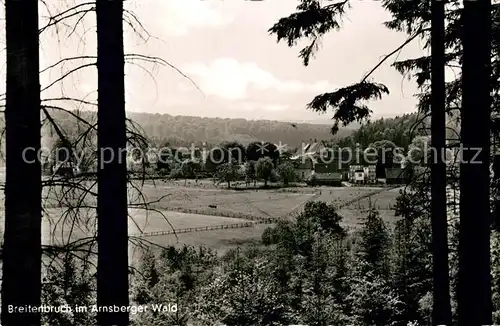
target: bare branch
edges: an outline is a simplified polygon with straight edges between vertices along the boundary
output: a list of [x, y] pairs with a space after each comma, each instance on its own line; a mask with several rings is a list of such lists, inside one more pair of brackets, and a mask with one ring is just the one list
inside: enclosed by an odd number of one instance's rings
[[76, 57], [64, 58], [53, 64], [47, 67], [40, 71], [40, 73], [43, 73], [48, 70], [57, 66], [58, 65], [63, 63], [72, 61], [77, 60], [92, 59], [97, 60], [97, 56], [78, 56]]
[[75, 72], [85, 68], [90, 67], [96, 66], [96, 63], [90, 63], [88, 64], [82, 65], [73, 69], [72, 69], [56, 80], [52, 82], [52, 83], [45, 87], [41, 90], [42, 92], [53, 86], [67, 77]]
[[125, 59], [132, 60], [139, 60], [152, 63], [158, 64], [172, 68], [174, 70], [182, 76], [187, 79], [203, 94], [203, 93], [196, 83], [188, 76], [179, 69], [170, 63], [163, 59], [159, 57], [143, 55], [141, 54], [125, 54]]

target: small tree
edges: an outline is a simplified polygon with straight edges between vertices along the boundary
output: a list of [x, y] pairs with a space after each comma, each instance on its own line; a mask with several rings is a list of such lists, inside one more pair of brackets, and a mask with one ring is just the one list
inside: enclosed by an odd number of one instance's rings
[[159, 281], [160, 276], [156, 264], [156, 257], [151, 250], [146, 250], [143, 254], [140, 260], [140, 264], [138, 269], [138, 273], [134, 275], [133, 281], [132, 293], [133, 293], [132, 297], [134, 302], [140, 305], [144, 305], [153, 301], [152, 289]]
[[312, 228], [312, 234], [320, 230], [321, 230], [327, 233], [334, 234], [341, 236], [345, 236], [345, 230], [340, 225], [342, 218], [337, 212], [336, 207], [323, 201], [309, 201], [305, 204], [303, 213], [297, 217], [297, 226], [306, 226]]
[[257, 180], [256, 171], [256, 165], [255, 161], [247, 161], [245, 164], [245, 177], [247, 186], [252, 180], [254, 183], [254, 187], [256, 184], [256, 178]]
[[257, 161], [261, 158], [268, 157], [272, 160], [273, 164], [276, 163], [279, 158], [280, 154], [275, 144], [270, 142], [256, 141], [258, 142], [253, 142], [248, 145], [246, 149], [246, 156], [248, 160], [252, 160]]
[[173, 158], [172, 160], [173, 153], [169, 146], [169, 142], [165, 143], [161, 146], [156, 164], [157, 166], [157, 170], [158, 170], [163, 174], [167, 174], [171, 172], [172, 168], [172, 164]]
[[170, 171], [169, 178], [176, 180], [182, 177], [183, 177], [183, 175], [182, 171], [180, 167], [175, 167]]
[[491, 243], [492, 251], [491, 255], [492, 255], [492, 289], [493, 297], [492, 295], [493, 303], [493, 320], [495, 324], [500, 324], [500, 232], [495, 230], [492, 234], [492, 239]]
[[225, 151], [227, 157], [226, 161], [236, 160], [240, 164], [246, 160], [246, 149], [243, 145], [236, 141], [231, 141], [233, 142], [222, 142], [221, 147], [226, 150]]
[[254, 259], [238, 256], [228, 262], [224, 269], [217, 269], [210, 283], [202, 287], [201, 294], [197, 297], [196, 312], [195, 316], [198, 324], [207, 325], [235, 325], [242, 326], [265, 325], [289, 325], [284, 307], [279, 285], [272, 272], [273, 265], [266, 259]]
[[[91, 272], [90, 264], [87, 262], [82, 262], [69, 254], [65, 254], [67, 255], [56, 257], [61, 260], [61, 264], [52, 264], [47, 268], [47, 272], [42, 289], [41, 302], [47, 306], [60, 307], [67, 306], [71, 307], [80, 306], [88, 307], [96, 304], [96, 288], [95, 279]], [[51, 311], [42, 313], [42, 325], [70, 325], [81, 326], [90, 325], [95, 323], [96, 314], [91, 311], [80, 312], [75, 310], [70, 314]]]
[[377, 276], [386, 277], [389, 272], [389, 259], [390, 237], [386, 225], [380, 216], [378, 211], [371, 207], [365, 219], [364, 217], [363, 226], [361, 232], [361, 237], [360, 248], [358, 255], [365, 267], [367, 271], [371, 272]]
[[317, 182], [317, 176], [314, 174], [312, 174], [307, 181], [306, 181], [308, 185], [312, 186], [316, 186]]
[[296, 175], [295, 170], [291, 162], [284, 162], [279, 165], [276, 169], [279, 179], [283, 182], [284, 186], [288, 186], [289, 183], [292, 182], [296, 181]]
[[259, 159], [256, 164], [256, 171], [257, 175], [259, 178], [264, 180], [265, 185], [266, 187], [268, 181], [271, 176], [273, 169], [273, 162], [269, 157], [265, 157]]
[[414, 138], [409, 146], [407, 158], [408, 158], [408, 162], [412, 165], [419, 165], [423, 166], [428, 165], [429, 161], [428, 162], [430, 151], [430, 137], [426, 136], [419, 136]]
[[71, 158], [72, 160], [72, 149], [71, 144], [66, 142], [62, 139], [58, 139], [53, 146], [53, 157], [55, 160], [55, 164], [59, 163], [68, 162]]
[[237, 180], [239, 176], [239, 168], [237, 164], [233, 161], [234, 162], [228, 163], [230, 162], [222, 164], [217, 167], [215, 175], [215, 179], [220, 182], [227, 182], [228, 186], [229, 189], [231, 185], [230, 183], [233, 181]]
[[200, 169], [200, 165], [198, 162], [191, 160], [186, 160], [182, 162], [181, 167], [182, 174], [185, 179], [185, 183], [186, 183], [188, 178], [192, 178], [196, 176], [196, 174]]

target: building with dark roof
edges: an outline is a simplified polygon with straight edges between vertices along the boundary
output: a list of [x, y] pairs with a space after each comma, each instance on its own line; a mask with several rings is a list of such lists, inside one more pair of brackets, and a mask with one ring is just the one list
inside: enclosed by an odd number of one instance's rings
[[407, 184], [408, 180], [408, 177], [406, 171], [400, 167], [395, 167], [391, 168], [387, 168], [385, 169], [386, 177], [386, 184], [396, 185], [397, 184]]
[[341, 184], [342, 178], [342, 174], [338, 166], [335, 164], [316, 163], [314, 166], [314, 173], [315, 183], [319, 184], [338, 186], [342, 185]]

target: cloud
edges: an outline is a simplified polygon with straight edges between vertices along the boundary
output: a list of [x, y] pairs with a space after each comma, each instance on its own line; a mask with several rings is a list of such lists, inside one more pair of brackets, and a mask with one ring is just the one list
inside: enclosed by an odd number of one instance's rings
[[213, 2], [209, 1], [191, 0], [135, 0], [133, 6], [134, 12], [140, 12], [144, 13], [138, 17], [147, 17], [147, 27], [151, 24], [159, 28], [168, 35], [179, 36], [186, 34], [189, 29], [199, 27], [214, 27], [226, 25], [232, 22], [234, 18], [227, 16], [223, 16], [220, 11], [215, 8]]
[[[214, 61], [209, 66], [202, 64], [190, 64], [182, 70], [193, 77], [205, 94], [216, 96], [226, 99], [232, 100], [243, 99], [248, 96], [248, 90], [251, 88], [262, 91], [269, 90], [274, 90], [280, 92], [294, 93], [303, 92], [319, 93], [331, 90], [336, 87], [325, 80], [310, 84], [295, 80], [281, 81], [269, 72], [260, 68], [255, 62], [246, 62], [242, 63], [232, 58], [222, 58]], [[179, 86], [185, 89], [185, 87]]]
[[231, 104], [230, 107], [232, 110], [243, 111], [256, 111], [260, 110], [270, 112], [276, 112], [283, 111], [290, 108], [290, 105], [286, 104], [265, 104], [260, 102], [248, 101], [241, 101], [234, 104]]
[[271, 111], [275, 112], [279, 111], [283, 111], [289, 108], [291, 106], [287, 105], [273, 104], [267, 104], [269, 105], [265, 105], [261, 108], [266, 111]]

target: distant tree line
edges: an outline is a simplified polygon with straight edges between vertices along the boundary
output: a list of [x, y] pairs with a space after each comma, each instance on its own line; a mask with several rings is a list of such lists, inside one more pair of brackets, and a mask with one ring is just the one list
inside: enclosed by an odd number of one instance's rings
[[[176, 146], [189, 146], [194, 143], [200, 145], [204, 143], [214, 145], [226, 141], [235, 141], [247, 145], [254, 141], [269, 141], [275, 143], [281, 142], [290, 146], [298, 146], [303, 142], [308, 142], [317, 139], [328, 139], [332, 138], [329, 125], [299, 123], [295, 124], [279, 121], [235, 119], [208, 118], [185, 116], [173, 116], [166, 114], [136, 113], [128, 112], [127, 116], [141, 127], [146, 135], [157, 145], [167, 142]], [[51, 113], [62, 129], [69, 131], [75, 128], [75, 117], [67, 112], [61, 111], [55, 111]], [[78, 111], [82, 118], [88, 121], [95, 120], [95, 112], [89, 111]], [[342, 137], [351, 133], [351, 128], [343, 128], [337, 137]], [[44, 135], [50, 135], [50, 129], [48, 124], [44, 131]]]
[[429, 133], [425, 128], [425, 124], [418, 120], [418, 115], [415, 113], [402, 115], [391, 118], [382, 118], [368, 122], [364, 124], [350, 135], [343, 137], [341, 137], [338, 143], [341, 147], [353, 147], [356, 143], [365, 148], [379, 141], [389, 141], [393, 143], [397, 146], [407, 150], [413, 138], [417, 136], [428, 135]]

